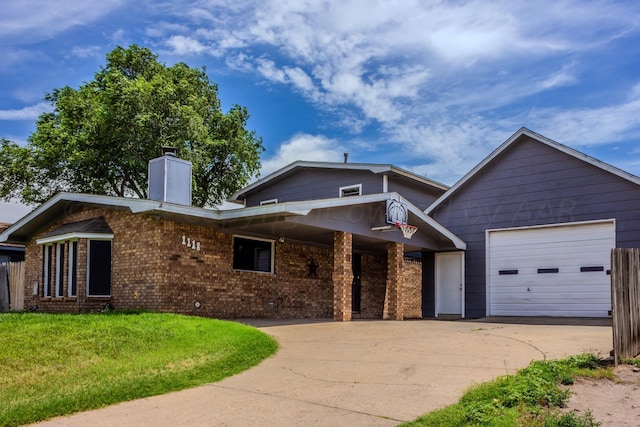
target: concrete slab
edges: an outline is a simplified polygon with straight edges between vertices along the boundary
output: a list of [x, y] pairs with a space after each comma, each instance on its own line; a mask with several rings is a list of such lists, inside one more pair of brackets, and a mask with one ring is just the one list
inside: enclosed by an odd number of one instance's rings
[[128, 402], [97, 410], [54, 419], [38, 425], [45, 426], [215, 426], [338, 426], [391, 426], [414, 419], [423, 413], [454, 403], [470, 385], [513, 372], [528, 365], [532, 360], [562, 357], [587, 351], [607, 357], [612, 346], [611, 326], [517, 324], [464, 321], [356, 321], [344, 323], [328, 321], [264, 321], [247, 321], [277, 338], [281, 345], [278, 354], [250, 370], [219, 382], [180, 392]]

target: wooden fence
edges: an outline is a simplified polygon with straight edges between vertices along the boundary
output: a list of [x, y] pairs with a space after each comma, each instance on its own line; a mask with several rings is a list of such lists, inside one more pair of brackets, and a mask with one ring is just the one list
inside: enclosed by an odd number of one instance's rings
[[614, 360], [616, 364], [625, 359], [634, 357], [640, 354], [640, 249], [632, 249], [614, 248], [611, 253], [611, 281], [612, 315], [614, 350]]
[[24, 307], [24, 292], [25, 270], [25, 262], [7, 262], [0, 264], [0, 312], [7, 311], [21, 311]]

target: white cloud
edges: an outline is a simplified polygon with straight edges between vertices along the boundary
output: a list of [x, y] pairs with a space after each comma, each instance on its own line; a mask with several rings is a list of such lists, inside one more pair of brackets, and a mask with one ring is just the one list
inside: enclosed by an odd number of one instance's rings
[[0, 120], [35, 120], [43, 113], [52, 111], [51, 105], [45, 102], [40, 102], [40, 103], [30, 106], [19, 109], [4, 110], [0, 110]]
[[261, 176], [263, 177], [297, 160], [312, 161], [337, 162], [343, 159], [343, 150], [337, 142], [321, 135], [298, 134], [282, 144], [274, 155], [267, 159], [262, 161]]
[[534, 111], [531, 116], [532, 121], [540, 133], [552, 136], [553, 139], [563, 143], [575, 146], [583, 146], [601, 145], [624, 140], [631, 137], [640, 138], [640, 96], [636, 96], [627, 102], [619, 104], [594, 108], [568, 109], [550, 109], [539, 111]]
[[192, 38], [180, 35], [176, 35], [169, 38], [166, 43], [170, 46], [174, 54], [180, 55], [199, 54], [205, 51], [207, 48], [202, 44], [198, 41]]
[[99, 58], [103, 57], [103, 49], [99, 46], [74, 46], [71, 51], [70, 56], [81, 58], [87, 58], [91, 57], [95, 58]]
[[70, 0], [53, 2], [48, 0], [23, 0], [3, 2], [0, 18], [0, 38], [5, 42], [11, 40], [23, 43], [46, 39], [50, 38], [65, 31], [70, 28], [80, 25], [86, 25], [112, 12], [116, 9], [125, 4], [127, 0], [94, 0], [74, 1]]

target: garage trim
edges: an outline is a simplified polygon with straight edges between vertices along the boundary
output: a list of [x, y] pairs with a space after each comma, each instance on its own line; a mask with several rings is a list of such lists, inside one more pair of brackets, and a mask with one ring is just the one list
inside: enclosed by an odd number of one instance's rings
[[[606, 224], [610, 224], [613, 226], [614, 234], [614, 248], [616, 245], [616, 222], [615, 218], [610, 218], [608, 219], [570, 222], [550, 224], [543, 224], [531, 226], [498, 228], [485, 230], [485, 279], [486, 299], [485, 303], [486, 311], [486, 316], [491, 316], [491, 276], [490, 265], [491, 261], [490, 246], [490, 234], [494, 232], [513, 231], [524, 231], [538, 229], [543, 229], [558, 228], [572, 226]], [[509, 274], [517, 274], [510, 271]]]

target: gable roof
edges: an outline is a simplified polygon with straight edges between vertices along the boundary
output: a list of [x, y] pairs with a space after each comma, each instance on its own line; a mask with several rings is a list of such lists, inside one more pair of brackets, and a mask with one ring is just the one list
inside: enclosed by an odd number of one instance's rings
[[354, 170], [369, 171], [375, 174], [394, 173], [424, 185], [428, 185], [444, 191], [450, 188], [444, 184], [431, 180], [425, 177], [389, 164], [348, 163], [328, 162], [300, 161], [296, 161], [288, 165], [251, 184], [232, 195], [228, 200], [238, 200], [243, 196], [254, 191], [259, 188], [282, 179], [296, 172], [297, 170], [307, 168], [323, 169], [346, 170]]
[[522, 127], [502, 144], [451, 187], [440, 197], [431, 204], [424, 212], [429, 214], [454, 194], [468, 182], [490, 165], [492, 161], [514, 144], [522, 137], [526, 136], [548, 146], [601, 169], [631, 182], [640, 186], [640, 178], [636, 176], [567, 146], [559, 143], [532, 131], [526, 128]]

